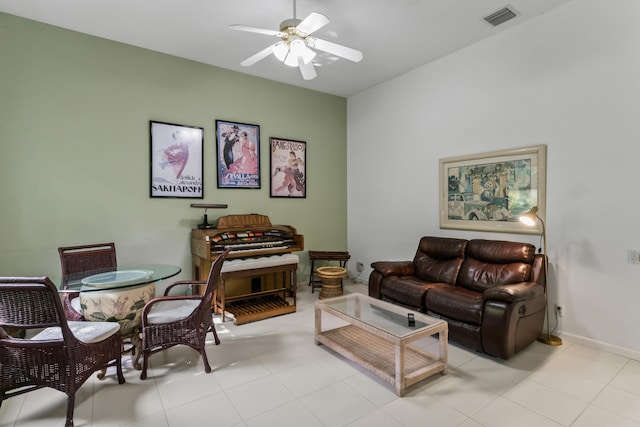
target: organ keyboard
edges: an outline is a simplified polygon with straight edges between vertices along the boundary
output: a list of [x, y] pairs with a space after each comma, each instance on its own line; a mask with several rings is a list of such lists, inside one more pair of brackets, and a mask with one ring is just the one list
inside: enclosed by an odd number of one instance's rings
[[[232, 251], [228, 255], [227, 259], [251, 257], [295, 252], [304, 250], [304, 239], [302, 235], [297, 234], [295, 228], [287, 225], [272, 225], [267, 215], [247, 214], [245, 215], [231, 215], [220, 217], [216, 228], [208, 229], [193, 229], [191, 243], [192, 254], [211, 263], [226, 247], [231, 247]], [[208, 269], [203, 273], [208, 275]]]

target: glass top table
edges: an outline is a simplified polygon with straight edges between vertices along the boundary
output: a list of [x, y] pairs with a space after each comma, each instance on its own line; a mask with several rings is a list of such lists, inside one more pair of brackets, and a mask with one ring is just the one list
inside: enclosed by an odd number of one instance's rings
[[[315, 307], [315, 344], [322, 344], [364, 367], [394, 386], [397, 394], [402, 397], [408, 387], [436, 373], [447, 374], [448, 348], [448, 325], [446, 321], [436, 318], [358, 293], [317, 301]], [[408, 320], [409, 313], [414, 317], [415, 324], [410, 324]]]
[[60, 279], [59, 292], [64, 293], [71, 293], [101, 291], [115, 289], [123, 289], [155, 282], [172, 277], [180, 273], [182, 269], [178, 266], [165, 264], [136, 264], [132, 265], [125, 265], [119, 266], [115, 269], [104, 269], [73, 274]]
[[[434, 318], [411, 310], [360, 294], [352, 294], [342, 297], [323, 300], [320, 302], [333, 310], [351, 318], [358, 320], [370, 326], [397, 337], [401, 338], [409, 336], [422, 328], [428, 327], [436, 325], [447, 324], [443, 320]], [[408, 321], [408, 313], [413, 314], [415, 321], [415, 325], [409, 326]]]

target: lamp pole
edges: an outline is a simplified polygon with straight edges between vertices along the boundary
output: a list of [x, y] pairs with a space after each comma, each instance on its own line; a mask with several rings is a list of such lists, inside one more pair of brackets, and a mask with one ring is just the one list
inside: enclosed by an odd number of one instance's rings
[[549, 274], [547, 250], [546, 233], [545, 222], [537, 215], [538, 207], [534, 206], [527, 212], [520, 217], [520, 221], [526, 225], [533, 226], [539, 221], [542, 227], [542, 235], [544, 250], [544, 261], [545, 283], [545, 300], [547, 324], [547, 334], [542, 334], [538, 337], [538, 341], [548, 345], [557, 346], [562, 345], [562, 339], [551, 334], [550, 322], [549, 299], [548, 295], [549, 293], [549, 281], [550, 279]]
[[538, 341], [548, 345], [557, 346], [562, 345], [562, 339], [556, 336], [551, 335], [549, 301], [548, 295], [549, 291], [549, 276], [546, 235], [546, 231], [544, 221], [535, 213], [534, 213], [536, 217], [540, 222], [542, 226], [542, 234], [544, 249], [545, 292], [545, 299], [547, 323], [547, 332], [546, 337], [544, 334], [539, 336]]

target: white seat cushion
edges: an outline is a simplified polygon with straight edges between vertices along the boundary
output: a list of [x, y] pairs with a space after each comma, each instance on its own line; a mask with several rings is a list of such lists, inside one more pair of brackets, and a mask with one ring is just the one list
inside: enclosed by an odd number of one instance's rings
[[298, 264], [299, 260], [299, 256], [292, 254], [283, 254], [279, 255], [244, 259], [226, 259], [223, 264], [221, 271], [221, 273], [270, 267], [283, 265]]
[[[99, 342], [111, 336], [120, 330], [120, 324], [116, 322], [100, 322], [78, 321], [69, 321], [68, 324], [71, 331], [77, 339], [85, 343], [92, 343]], [[33, 337], [32, 340], [61, 340], [62, 338], [61, 327], [51, 327], [43, 330]]]
[[198, 306], [201, 300], [187, 299], [183, 300], [162, 301], [154, 304], [148, 314], [147, 319], [150, 324], [156, 324], [169, 323], [187, 318]]

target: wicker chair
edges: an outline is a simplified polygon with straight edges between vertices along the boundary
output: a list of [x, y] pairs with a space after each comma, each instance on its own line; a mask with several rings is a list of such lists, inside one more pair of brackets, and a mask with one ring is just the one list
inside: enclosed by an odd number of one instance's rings
[[[212, 264], [207, 282], [187, 280], [175, 282], [166, 289], [164, 296], [152, 299], [145, 305], [142, 315], [142, 345], [143, 365], [140, 377], [143, 381], [147, 376], [148, 361], [150, 355], [177, 345], [188, 345], [200, 353], [204, 364], [205, 372], [211, 372], [205, 349], [205, 337], [208, 332], [212, 332], [215, 340], [216, 345], [220, 344], [213, 322], [212, 303], [214, 292], [217, 288], [220, 281], [220, 272], [224, 261], [231, 249], [226, 249]], [[202, 295], [191, 295], [169, 296], [170, 289], [179, 285], [207, 285]]]
[[[121, 369], [120, 350], [121, 342], [118, 324], [110, 322], [67, 321], [56, 286], [46, 277], [0, 277], [0, 404], [7, 398], [45, 387], [49, 387], [64, 392], [68, 396], [65, 426], [72, 427], [76, 392], [95, 371], [112, 364], [116, 366], [117, 377], [120, 384], [126, 382]], [[17, 328], [29, 330], [42, 329], [30, 339], [22, 339], [11, 337], [6, 333], [5, 328]]]
[[[104, 243], [63, 247], [58, 248], [60, 258], [62, 273], [62, 285], [65, 286], [69, 281], [83, 278], [85, 273], [89, 271], [97, 273], [115, 270], [117, 266], [115, 243]], [[68, 320], [84, 320], [79, 307], [74, 308], [73, 300], [80, 295], [77, 293], [65, 293], [63, 297], [63, 304]]]

